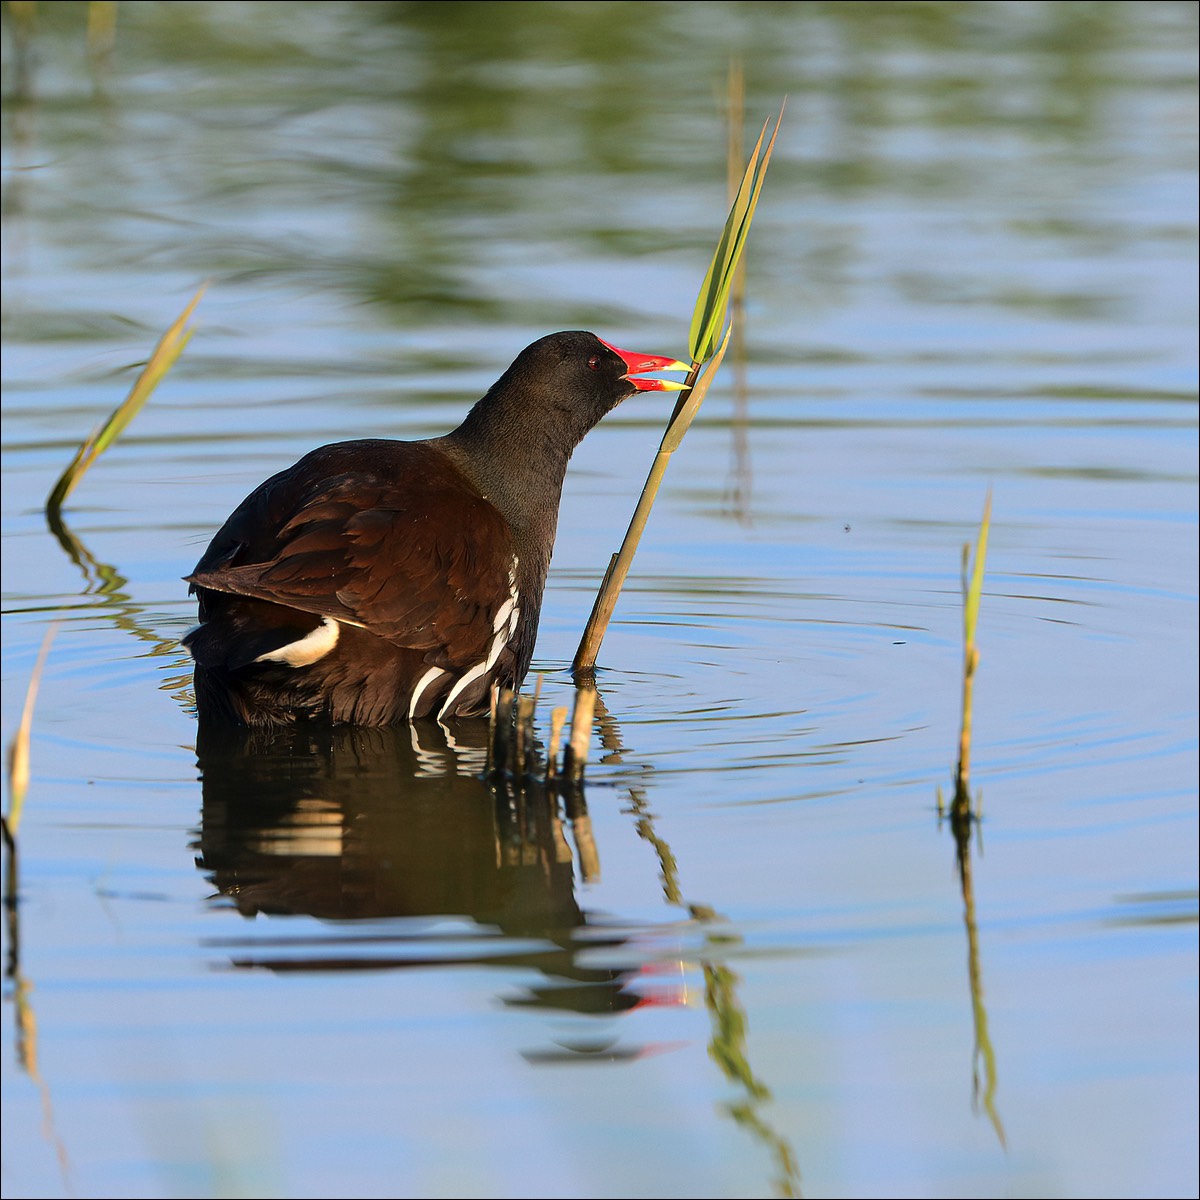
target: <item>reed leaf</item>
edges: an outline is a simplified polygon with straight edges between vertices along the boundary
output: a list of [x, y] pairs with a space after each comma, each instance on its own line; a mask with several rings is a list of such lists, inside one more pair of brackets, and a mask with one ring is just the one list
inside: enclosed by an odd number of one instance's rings
[[681, 395], [660, 445], [660, 453], [671, 454], [677, 449], [708, 391], [712, 381], [726, 354], [732, 333], [732, 324], [726, 329], [720, 345], [687, 393]]
[[207, 288], [203, 285], [177, 319], [162, 336], [126, 398], [110, 415], [108, 419], [81, 444], [71, 462], [56, 483], [47, 500], [46, 511], [52, 517], [57, 517], [64, 502], [96, 459], [120, 436], [179, 357], [191, 337], [193, 330], [185, 326]]
[[[984, 512], [981, 521], [973, 566], [968, 580], [965, 568], [963, 582], [964, 604], [964, 639], [966, 646], [973, 647], [978, 623], [990, 526], [992, 496], [990, 488], [986, 498]], [[969, 547], [964, 546], [964, 569], [969, 553]]]
[[969, 810], [969, 781], [973, 720], [973, 684], [980, 657], [976, 642], [990, 528], [992, 494], [989, 488], [980, 525], [973, 565], [970, 556], [970, 544], [964, 544], [962, 576], [964, 603], [964, 647], [962, 705], [955, 804], [960, 814]]
[[699, 292], [689, 332], [689, 347], [693, 363], [703, 363], [714, 353], [719, 333], [724, 324], [729, 296], [756, 208], [786, 104], [786, 100], [777, 117], [769, 140], [763, 148], [770, 121], [765, 122], [744, 172], [715, 252]]

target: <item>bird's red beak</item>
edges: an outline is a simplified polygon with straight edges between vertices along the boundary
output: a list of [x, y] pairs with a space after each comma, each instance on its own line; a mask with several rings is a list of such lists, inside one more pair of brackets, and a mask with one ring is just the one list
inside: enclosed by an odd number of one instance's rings
[[683, 391], [685, 384], [671, 380], [634, 378], [649, 372], [674, 371], [688, 372], [691, 368], [690, 364], [660, 356], [636, 353], [620, 349], [605, 341], [600, 339], [605, 346], [622, 359], [628, 369], [624, 377], [639, 390]]

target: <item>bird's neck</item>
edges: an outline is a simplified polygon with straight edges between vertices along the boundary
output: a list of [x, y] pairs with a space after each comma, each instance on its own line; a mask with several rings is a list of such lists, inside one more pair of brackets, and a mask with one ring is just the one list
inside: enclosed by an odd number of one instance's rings
[[506, 404], [489, 403], [489, 396], [476, 405], [457, 429], [434, 443], [451, 458], [468, 479], [500, 511], [526, 549], [543, 551], [547, 564], [554, 539], [559, 503], [569, 459], [579, 439], [571, 430], [532, 425], [505, 412]]

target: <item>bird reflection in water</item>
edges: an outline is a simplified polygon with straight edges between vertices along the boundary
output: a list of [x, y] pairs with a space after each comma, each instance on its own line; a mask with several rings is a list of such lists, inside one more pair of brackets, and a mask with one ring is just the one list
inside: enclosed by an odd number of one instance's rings
[[[647, 963], [622, 930], [620, 934], [593, 927], [576, 899], [571, 833], [585, 881], [599, 869], [581, 786], [562, 796], [529, 773], [522, 782], [485, 779], [488, 738], [487, 721], [454, 721], [452, 731], [428, 721], [394, 728], [298, 726], [273, 730], [202, 728], [196, 751], [203, 782], [203, 814], [196, 861], [223, 897], [244, 915], [306, 915], [327, 921], [364, 923], [313, 937], [311, 932], [219, 941], [235, 967], [291, 971], [373, 970], [470, 964], [525, 967], [541, 972], [541, 982], [506, 1000], [508, 1004], [584, 1014], [618, 1014], [649, 1003], [679, 1002], [682, 994], [639, 987]], [[611, 1039], [588, 1038], [563, 1047], [567, 1057], [590, 1054], [609, 1060], [645, 1052], [645, 1048], [618, 1050]], [[579, 962], [582, 953], [629, 949], [628, 968], [592, 968]], [[556, 1050], [530, 1053], [531, 1062], [557, 1057]]]

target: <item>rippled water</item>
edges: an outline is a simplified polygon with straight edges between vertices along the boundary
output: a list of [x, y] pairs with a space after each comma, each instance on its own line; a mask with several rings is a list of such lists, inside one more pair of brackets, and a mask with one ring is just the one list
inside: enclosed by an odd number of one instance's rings
[[[58, 621], [34, 718], [31, 786], [21, 826], [21, 905], [5, 933], [4, 1188], [8, 1196], [1171, 1196], [1197, 1193], [1196, 10], [1185, 4], [213, 4], [39, 5], [34, 26], [4, 9], [4, 735], [14, 731], [42, 636]], [[481, 782], [478, 728], [197, 745], [180, 637], [194, 617], [181, 580], [230, 508], [257, 482], [323, 440], [445, 432], [523, 346], [550, 329], [590, 327], [619, 344], [682, 356], [692, 303], [724, 212], [725, 83], [731, 52], [746, 66], [748, 127], [790, 99], [751, 245], [744, 362], [728, 362], [672, 467], [601, 655], [598, 735], [583, 797], [499, 794]], [[571, 466], [538, 646], [542, 715], [571, 698], [566, 668], [655, 449], [663, 411], [640, 396], [589, 436]], [[984, 807], [960, 877], [955, 841], [936, 813], [957, 755], [961, 658], [960, 558], [991, 488], [995, 506], [981, 621], [972, 780]], [[81, 437], [120, 399], [155, 339], [205, 279], [198, 331], [175, 372], [69, 501], [61, 539], [46, 528], [42, 502]]]

